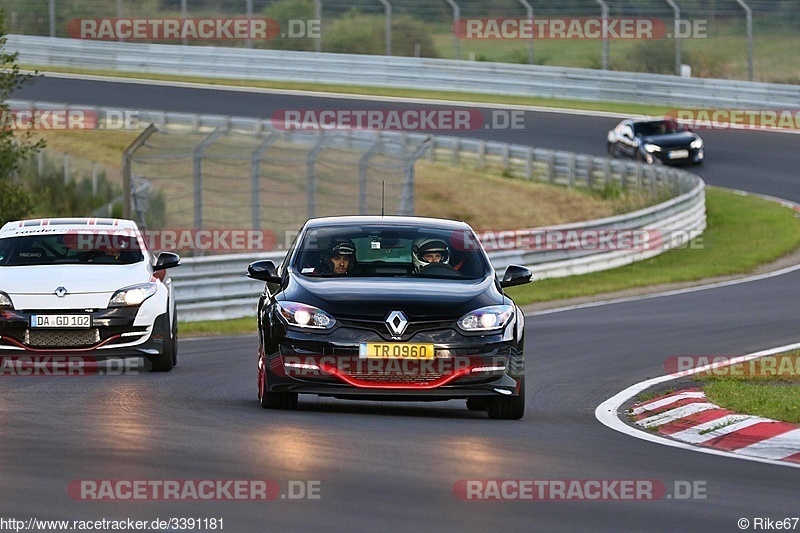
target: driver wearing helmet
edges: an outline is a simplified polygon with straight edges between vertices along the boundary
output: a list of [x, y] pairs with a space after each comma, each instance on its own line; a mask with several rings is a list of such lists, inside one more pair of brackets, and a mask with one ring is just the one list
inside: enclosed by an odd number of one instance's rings
[[446, 242], [440, 238], [432, 237], [417, 239], [412, 246], [412, 261], [414, 266], [414, 270], [417, 274], [425, 267], [433, 263], [439, 263], [448, 264], [450, 257], [450, 251]]
[[355, 246], [351, 240], [346, 239], [339, 241], [334, 241], [332, 244], [325, 260], [325, 270], [334, 275], [345, 275], [351, 273], [355, 263]]

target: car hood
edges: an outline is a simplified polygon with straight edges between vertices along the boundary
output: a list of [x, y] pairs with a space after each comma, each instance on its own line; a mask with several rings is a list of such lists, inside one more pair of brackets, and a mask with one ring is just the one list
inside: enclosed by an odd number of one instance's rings
[[688, 148], [691, 142], [698, 138], [694, 133], [688, 132], [679, 132], [681, 133], [676, 133], [660, 135], [654, 135], [642, 137], [643, 142], [657, 145], [663, 148]]
[[318, 307], [338, 317], [382, 320], [391, 310], [403, 310], [411, 320], [457, 319], [467, 312], [480, 307], [509, 302], [499, 291], [493, 277], [476, 280], [429, 279], [413, 280], [406, 278], [360, 278], [356, 279], [340, 278], [307, 278], [291, 275], [289, 284], [283, 292], [281, 300], [297, 301]]
[[147, 282], [150, 276], [143, 262], [130, 265], [45, 265], [0, 267], [0, 289], [10, 295], [53, 294], [56, 288], [63, 287], [71, 294], [110, 293], [127, 286]]

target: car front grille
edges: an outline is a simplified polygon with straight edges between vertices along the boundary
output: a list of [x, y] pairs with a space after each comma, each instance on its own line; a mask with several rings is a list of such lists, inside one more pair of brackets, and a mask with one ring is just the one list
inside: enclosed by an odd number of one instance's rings
[[353, 379], [364, 382], [388, 384], [391, 383], [405, 384], [426, 383], [436, 381], [444, 376], [440, 373], [411, 373], [389, 372], [354, 372], [347, 375]]
[[26, 330], [24, 336], [23, 342], [27, 345], [33, 347], [64, 348], [71, 347], [83, 347], [95, 345], [100, 342], [100, 334], [98, 328], [90, 328], [77, 330], [71, 329], [55, 329], [51, 330], [43, 329]]

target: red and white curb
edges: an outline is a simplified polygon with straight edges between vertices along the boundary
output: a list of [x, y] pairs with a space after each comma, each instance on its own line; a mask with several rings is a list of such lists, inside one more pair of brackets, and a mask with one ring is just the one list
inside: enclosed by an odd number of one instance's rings
[[679, 441], [759, 458], [800, 463], [800, 425], [777, 421], [756, 416], [739, 414], [710, 403], [701, 389], [685, 389], [678, 392], [634, 405], [628, 412], [636, 425]]
[[[686, 389], [664, 397], [634, 405], [630, 412], [634, 416], [636, 428], [621, 419], [623, 406], [638, 394], [654, 386], [694, 374], [708, 371], [723, 365], [716, 363], [678, 373], [658, 377], [635, 384], [616, 394], [598, 406], [595, 411], [596, 418], [606, 426], [629, 436], [672, 447], [704, 453], [764, 463], [800, 468], [800, 426], [747, 415], [737, 414], [719, 407], [708, 401], [700, 389]], [[800, 342], [750, 354], [729, 360], [724, 364], [735, 364], [800, 348]]]

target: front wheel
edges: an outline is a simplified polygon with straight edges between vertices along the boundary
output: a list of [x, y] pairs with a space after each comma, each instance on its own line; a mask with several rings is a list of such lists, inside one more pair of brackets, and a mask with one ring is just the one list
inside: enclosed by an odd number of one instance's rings
[[473, 411], [485, 411], [488, 409], [489, 399], [484, 397], [471, 397], [466, 400], [466, 405], [468, 410]]
[[524, 416], [525, 408], [525, 385], [524, 378], [520, 378], [520, 391], [518, 396], [505, 396], [490, 398], [488, 408], [488, 416], [493, 419], [499, 419], [516, 420], [520, 419]]
[[262, 408], [269, 409], [294, 410], [298, 405], [298, 394], [290, 392], [277, 392], [269, 391], [268, 388], [264, 371], [260, 369], [259, 374], [259, 401]]

